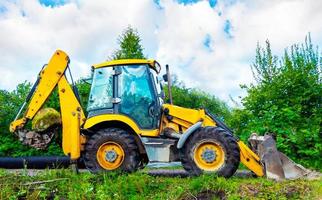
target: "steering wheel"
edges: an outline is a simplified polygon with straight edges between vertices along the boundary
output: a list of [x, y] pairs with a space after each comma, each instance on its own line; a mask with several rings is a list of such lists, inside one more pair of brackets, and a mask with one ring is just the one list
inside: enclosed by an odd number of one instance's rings
[[156, 116], [155, 115], [155, 101], [153, 101], [149, 104], [148, 109], [148, 114], [152, 117]]

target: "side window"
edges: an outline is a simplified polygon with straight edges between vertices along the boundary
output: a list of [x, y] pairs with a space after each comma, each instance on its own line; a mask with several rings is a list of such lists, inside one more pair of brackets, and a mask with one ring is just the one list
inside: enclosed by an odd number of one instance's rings
[[148, 67], [145, 65], [131, 65], [127, 66], [122, 66], [122, 72], [119, 78], [119, 95], [121, 99], [120, 109], [120, 113], [126, 114], [134, 120], [141, 128], [146, 129], [150, 129], [154, 127], [154, 123], [155, 121], [154, 117], [149, 114], [149, 108], [155, 104], [153, 89], [148, 71]]
[[113, 77], [112, 72], [113, 68], [111, 67], [106, 67], [104, 68], [100, 68], [95, 70], [94, 72], [92, 85], [90, 94], [89, 99], [87, 111], [93, 110], [109, 108], [113, 108], [112, 98], [113, 100]]

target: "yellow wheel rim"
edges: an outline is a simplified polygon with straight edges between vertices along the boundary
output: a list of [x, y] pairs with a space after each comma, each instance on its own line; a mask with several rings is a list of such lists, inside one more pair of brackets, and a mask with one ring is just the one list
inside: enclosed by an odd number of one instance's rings
[[206, 141], [198, 144], [194, 150], [194, 160], [197, 166], [201, 169], [205, 171], [216, 171], [223, 166], [223, 165], [225, 161], [225, 154], [224, 150], [221, 145], [215, 142], [211, 141]]
[[97, 160], [101, 167], [107, 170], [113, 170], [118, 168], [119, 167], [120, 167], [124, 160], [125, 154], [123, 148], [118, 144], [114, 142], [110, 141], [105, 143], [100, 146], [97, 152]]

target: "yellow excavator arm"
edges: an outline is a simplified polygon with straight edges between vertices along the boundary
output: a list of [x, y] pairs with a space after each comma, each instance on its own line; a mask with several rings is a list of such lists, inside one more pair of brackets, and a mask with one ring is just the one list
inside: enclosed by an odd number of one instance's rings
[[[37, 113], [42, 107], [50, 95], [57, 86], [58, 90], [63, 130], [63, 137], [62, 145], [65, 155], [69, 155], [72, 160], [76, 160], [80, 157], [81, 145], [82, 141], [84, 141], [80, 133], [80, 128], [86, 120], [83, 110], [72, 88], [66, 78], [65, 73], [69, 66], [69, 58], [67, 54], [61, 50], [57, 50], [51, 58], [48, 64], [43, 67], [38, 76], [38, 78], [31, 90], [25, 102], [19, 111], [14, 121], [10, 125], [10, 132], [15, 132], [24, 128], [24, 127], [29, 120], [32, 120]], [[19, 118], [26, 105], [27, 107], [21, 118]]]

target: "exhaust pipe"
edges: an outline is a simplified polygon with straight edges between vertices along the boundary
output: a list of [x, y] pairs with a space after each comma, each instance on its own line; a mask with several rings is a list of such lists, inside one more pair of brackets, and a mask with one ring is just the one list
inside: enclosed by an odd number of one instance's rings
[[166, 71], [168, 86], [169, 104], [170, 102], [171, 106], [173, 104], [172, 93], [171, 88], [172, 84], [170, 72], [168, 63], [166, 66]]
[[[68, 168], [71, 163], [71, 161], [69, 157], [65, 156], [33, 156], [29, 157], [14, 157], [16, 158], [10, 157], [0, 157], [0, 168], [11, 169], [22, 169], [24, 168], [31, 169], [60, 168]], [[82, 166], [82, 162], [78, 161], [78, 166]]]

